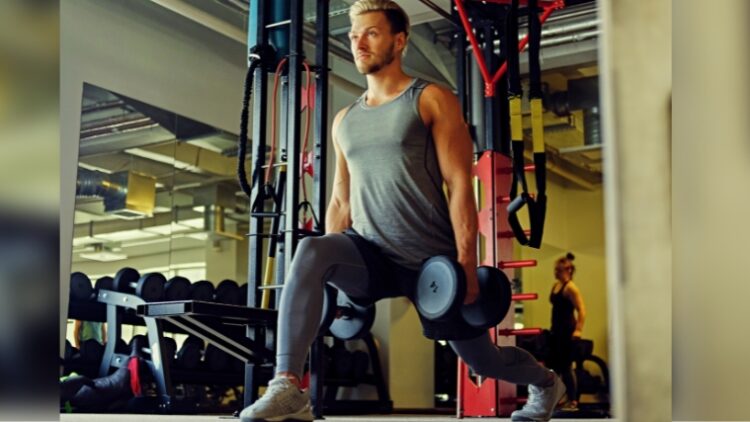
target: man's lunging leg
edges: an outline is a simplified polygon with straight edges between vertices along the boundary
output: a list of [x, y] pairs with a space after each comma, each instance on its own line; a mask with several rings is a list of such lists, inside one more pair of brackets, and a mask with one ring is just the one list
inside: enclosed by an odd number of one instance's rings
[[529, 385], [529, 397], [525, 406], [511, 415], [512, 421], [549, 421], [557, 403], [565, 393], [565, 388], [561, 380], [553, 372], [540, 365], [532, 355], [525, 350], [515, 347], [499, 347], [494, 344], [488, 333], [474, 339], [449, 342], [452, 348], [476, 374], [485, 377], [503, 380], [516, 384]]
[[299, 385], [309, 347], [317, 336], [322, 313], [324, 286], [328, 281], [352, 297], [366, 297], [369, 278], [367, 268], [353, 241], [343, 234], [329, 234], [318, 238], [305, 238], [300, 243], [289, 271], [282, 292], [278, 315], [277, 338], [276, 376], [269, 384], [264, 396], [241, 412], [241, 422], [272, 421], [313, 421], [308, 392], [300, 390]]

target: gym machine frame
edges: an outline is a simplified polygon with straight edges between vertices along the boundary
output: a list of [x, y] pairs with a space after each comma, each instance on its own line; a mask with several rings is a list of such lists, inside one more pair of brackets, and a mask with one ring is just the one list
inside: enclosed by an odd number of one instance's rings
[[[504, 13], [499, 13], [500, 17], [489, 17], [472, 8], [471, 0], [455, 0], [455, 5], [452, 9], [452, 21], [457, 25], [457, 76], [458, 94], [466, 122], [471, 126], [478, 158], [473, 171], [481, 191], [476, 191], [481, 206], [478, 217], [479, 232], [484, 240], [480, 265], [495, 266], [505, 271], [509, 279], [513, 279], [512, 269], [537, 266], [535, 260], [513, 261], [513, 244], [514, 234], [508, 221], [508, 211], [505, 207], [511, 198], [506, 196], [511, 187], [513, 171], [510, 142], [511, 138], [510, 109], [506, 98], [508, 93], [507, 62], [502, 64], [494, 74], [490, 76], [489, 69], [496, 69], [503, 60], [494, 53], [494, 43], [497, 33], [505, 34]], [[467, 416], [489, 417], [506, 416], [516, 409], [518, 402], [516, 385], [497, 380], [484, 380], [471, 374], [470, 368], [459, 359], [458, 370], [456, 410], [458, 419]], [[536, 328], [520, 330], [513, 329], [515, 316], [512, 310], [499, 325], [490, 331], [491, 338], [498, 346], [515, 346], [515, 336], [540, 334], [541, 330]], [[545, 4], [545, 12], [540, 21], [545, 21], [553, 9], [564, 7], [564, 2], [560, 0], [538, 0], [539, 5]], [[496, 8], [510, 4], [510, 0], [488, 0], [483, 7]], [[513, 294], [513, 301], [538, 299], [535, 293]], [[524, 171], [535, 171], [535, 165], [524, 166]], [[501, 36], [501, 54], [505, 56], [505, 44]], [[476, 30], [474, 34], [467, 34], [467, 29], [473, 25]], [[519, 52], [526, 45], [527, 37], [519, 44]], [[476, 49], [476, 60], [471, 60], [472, 49]]]

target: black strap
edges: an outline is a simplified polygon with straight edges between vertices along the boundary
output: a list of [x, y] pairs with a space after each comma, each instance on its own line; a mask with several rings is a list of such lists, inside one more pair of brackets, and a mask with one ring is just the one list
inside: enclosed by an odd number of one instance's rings
[[[547, 205], [546, 188], [546, 156], [544, 151], [539, 152], [535, 151], [533, 155], [537, 193], [536, 199], [531, 198], [528, 191], [524, 167], [524, 146], [522, 141], [516, 141], [512, 143], [513, 165], [513, 177], [510, 193], [511, 201], [507, 208], [509, 224], [516, 238], [520, 244], [536, 248], [540, 248], [542, 240]], [[541, 72], [539, 58], [541, 35], [541, 25], [538, 14], [537, 0], [529, 0], [527, 4], [529, 23], [529, 60], [530, 82], [530, 99], [542, 99], [541, 78]], [[513, 42], [508, 42], [508, 60], [509, 90], [512, 96], [521, 95], [520, 78], [519, 53]], [[518, 4], [517, 0], [513, 0], [511, 4], [511, 10], [508, 16], [507, 40], [518, 40], [517, 10]], [[526, 236], [517, 214], [525, 204], [528, 208], [530, 225], [530, 236]], [[523, 190], [519, 197], [517, 187], [520, 181]]]
[[252, 61], [248, 67], [245, 79], [241, 114], [240, 133], [238, 141], [238, 161], [237, 174], [239, 183], [242, 190], [248, 197], [252, 197], [252, 187], [256, 184], [259, 177], [259, 172], [262, 167], [262, 157], [256, 157], [255, 164], [253, 170], [252, 185], [248, 182], [245, 167], [245, 160], [247, 152], [248, 129], [249, 123], [249, 104], [252, 92], [253, 80], [255, 71], [262, 63], [260, 59]]

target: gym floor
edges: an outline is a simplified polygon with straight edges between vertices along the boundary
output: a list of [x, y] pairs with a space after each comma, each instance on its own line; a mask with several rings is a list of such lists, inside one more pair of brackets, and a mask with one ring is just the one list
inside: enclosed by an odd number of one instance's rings
[[[161, 415], [133, 415], [111, 414], [62, 414], [60, 418], [61, 422], [91, 422], [98, 421], [139, 422], [157, 422], [175, 420], [194, 422], [215, 422], [238, 421], [238, 419], [223, 415], [219, 416], [203, 415], [196, 416], [174, 415], [167, 416]], [[325, 421], [338, 422], [350, 421], [363, 422], [411, 422], [420, 421], [424, 422], [433, 421], [441, 421], [456, 420], [454, 416], [442, 415], [421, 416], [415, 415], [395, 415], [379, 416], [334, 416], [326, 417]], [[481, 418], [482, 422], [503, 421], [509, 421], [509, 418]], [[571, 422], [592, 420], [594, 419], [553, 419], [553, 421], [564, 421]], [[467, 418], [466, 421], [476, 420], [481, 420], [475, 418]], [[611, 421], [616, 422], [613, 418]]]

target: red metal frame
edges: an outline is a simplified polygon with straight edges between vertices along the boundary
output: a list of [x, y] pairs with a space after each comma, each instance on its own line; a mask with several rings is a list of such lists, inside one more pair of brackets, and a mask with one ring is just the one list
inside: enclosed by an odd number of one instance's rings
[[[485, 97], [494, 97], [495, 93], [495, 85], [497, 82], [507, 70], [507, 62], [504, 62], [498, 70], [491, 76], [485, 60], [471, 26], [467, 13], [463, 4], [464, 0], [455, 0], [457, 10], [465, 32], [467, 35], [472, 46], [472, 51], [476, 60], [485, 83]], [[565, 7], [565, 0], [557, 0], [547, 1], [543, 0], [542, 3], [549, 3], [549, 5], [545, 6], [540, 17], [541, 24], [544, 24], [553, 11]], [[524, 49], [528, 42], [529, 33], [519, 42], [519, 53]], [[484, 0], [492, 3], [509, 4], [511, 0]], [[523, 1], [519, 3], [525, 4], [527, 2]]]
[[[507, 209], [498, 205], [492, 198], [497, 198], [499, 193], [508, 191], [512, 180], [511, 172], [506, 170], [513, 166], [510, 158], [498, 152], [485, 151], [476, 164], [474, 171], [475, 175], [480, 182], [482, 202], [478, 217], [479, 231], [483, 239], [483, 252], [479, 264], [497, 267], [504, 271], [510, 280], [513, 276], [513, 269], [537, 265], [535, 260], [513, 260], [513, 247], [514, 237], [509, 225]], [[472, 377], [469, 369], [463, 361], [459, 360], [458, 366], [457, 395], [457, 417], [496, 417], [508, 416], [517, 407], [516, 385], [503, 381]], [[515, 346], [515, 337], [519, 335], [533, 335], [542, 331], [536, 328], [518, 330], [514, 329], [515, 315], [510, 311], [503, 321], [496, 327], [490, 330], [491, 339], [499, 346]], [[537, 293], [522, 293], [512, 295], [512, 300], [517, 301], [538, 299]]]
[[534, 267], [538, 264], [536, 260], [517, 260], [515, 261], [511, 260], [506, 261], [499, 261], [498, 268], [503, 269], [517, 268]]

